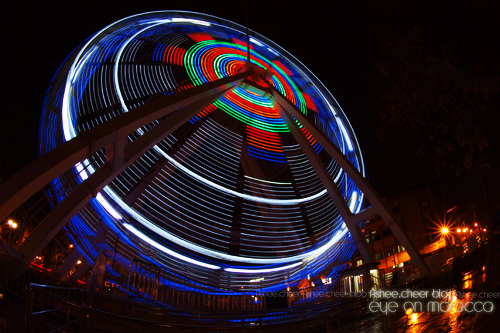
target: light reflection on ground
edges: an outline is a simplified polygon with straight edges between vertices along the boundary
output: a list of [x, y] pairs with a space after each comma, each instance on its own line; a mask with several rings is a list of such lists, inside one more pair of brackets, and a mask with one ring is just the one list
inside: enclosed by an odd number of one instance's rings
[[[485, 280], [485, 274], [481, 267], [465, 274], [462, 284], [463, 297], [459, 298], [455, 292], [451, 293], [449, 297], [440, 300], [443, 302], [450, 302], [451, 309], [447, 312], [439, 313], [441, 312], [433, 313], [429, 312], [415, 313], [401, 317], [397, 320], [389, 320], [389, 332], [427, 333], [430, 332], [475, 332], [496, 331], [500, 329], [500, 317], [495, 309], [492, 314], [470, 313], [460, 311], [461, 306], [458, 302], [465, 304], [470, 301], [478, 301], [479, 299], [473, 300], [472, 293], [478, 293], [482, 291], [482, 284]], [[499, 304], [498, 299], [482, 299], [485, 301], [494, 301], [495, 307]], [[455, 289], [448, 289], [451, 291]]]

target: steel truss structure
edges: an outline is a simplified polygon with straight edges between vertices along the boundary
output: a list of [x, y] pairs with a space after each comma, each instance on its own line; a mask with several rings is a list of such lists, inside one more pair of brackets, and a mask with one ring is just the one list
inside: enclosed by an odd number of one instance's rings
[[[0, 217], [5, 217], [45, 185], [54, 208], [17, 250], [28, 264], [61, 229], [65, 229], [77, 248], [58, 269], [62, 278], [81, 260], [85, 262], [75, 271], [76, 276], [95, 261], [100, 252], [111, 251], [118, 266], [128, 267], [133, 259], [146, 260], [190, 281], [235, 290], [278, 290], [295, 285], [305, 279], [335, 278], [345, 267], [357, 248], [367, 264], [375, 261], [363, 239], [361, 229], [364, 221], [377, 213], [384, 219], [422, 273], [429, 273], [428, 266], [383, 201], [367, 181], [362, 155], [353, 130], [338, 103], [317, 78], [293, 56], [263, 36], [250, 31], [250, 62], [247, 62], [246, 28], [222, 19], [198, 13], [162, 11], [137, 15], [120, 20], [97, 32], [70, 55], [54, 77], [43, 104], [40, 131], [40, 158], [4, 183], [0, 190]], [[118, 271], [109, 265], [105, 268], [117, 281], [121, 275]]]

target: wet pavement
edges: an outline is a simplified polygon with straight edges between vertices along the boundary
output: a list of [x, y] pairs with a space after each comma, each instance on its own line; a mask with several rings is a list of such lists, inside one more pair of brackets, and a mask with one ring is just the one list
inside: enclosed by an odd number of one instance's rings
[[457, 290], [453, 288], [441, 288], [442, 291], [447, 290], [443, 293], [446, 297], [432, 300], [439, 302], [439, 305], [424, 307], [422, 312], [418, 313], [411, 313], [408, 310], [408, 315], [403, 315], [399, 319], [393, 318], [389, 320], [389, 332], [405, 332], [412, 333], [435, 332], [500, 332], [500, 310], [496, 308], [500, 304], [499, 293], [493, 294], [487, 294], [483, 292], [483, 285], [485, 278], [484, 265], [465, 273], [462, 282], [462, 289]]
[[[434, 311], [430, 311], [425, 305], [421, 312], [410, 313], [406, 315], [394, 316], [389, 315], [386, 319], [357, 331], [360, 332], [388, 332], [393, 333], [407, 332], [411, 333], [438, 332], [500, 332], [500, 309], [496, 309], [500, 304], [500, 298], [493, 298], [494, 294], [487, 295], [483, 294], [483, 284], [486, 276], [483, 265], [464, 273], [462, 282], [461, 290], [450, 288], [440, 288], [446, 297], [435, 298]], [[0, 333], [24, 332], [24, 301], [17, 298], [7, 293], [0, 300]], [[399, 306], [402, 306], [403, 302], [399, 302]], [[500, 292], [495, 295], [500, 296]]]

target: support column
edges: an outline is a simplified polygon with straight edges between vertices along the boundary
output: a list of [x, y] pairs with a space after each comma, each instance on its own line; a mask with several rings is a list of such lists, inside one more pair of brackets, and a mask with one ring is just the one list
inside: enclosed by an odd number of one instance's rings
[[[114, 158], [103, 166], [98, 169], [86, 180], [80, 184], [40, 223], [19, 248], [20, 253], [25, 259], [25, 263], [30, 263], [33, 259], [69, 220], [109, 183], [141, 156], [157, 144], [161, 140], [197, 114], [204, 108], [222, 95], [238, 86], [243, 79], [240, 79], [210, 93], [208, 97], [204, 97], [178, 111], [158, 124], [125, 148], [124, 154], [117, 154], [123, 157], [123, 161], [114, 161]], [[108, 135], [116, 140], [122, 140], [129, 134], [128, 130], [118, 129], [121, 134], [113, 133]], [[125, 146], [120, 142], [115, 146]], [[116, 158], [114, 151], [112, 155]], [[115, 147], [111, 147], [112, 152]]]
[[[422, 276], [430, 273], [431, 271], [425, 260], [420, 253], [418, 249], [410, 239], [383, 200], [356, 168], [352, 164], [348, 159], [329, 139], [310, 122], [308, 118], [303, 115], [294, 105], [273, 88], [273, 94], [277, 104], [281, 105], [285, 111], [297, 119], [301, 124], [306, 125], [308, 130], [323, 147], [326, 151], [349, 176], [363, 193], [370, 202], [375, 211], [383, 218], [387, 225], [405, 248], [413, 261], [419, 270]], [[357, 213], [352, 219], [359, 220]]]
[[325, 166], [319, 157], [305, 137], [296, 123], [285, 109], [279, 104], [274, 101], [274, 106], [297, 142], [308, 159], [336, 207], [347, 227], [365, 263], [371, 263], [375, 262], [373, 255], [366, 244], [358, 227], [351, 219], [352, 214], [349, 209], [338, 188], [329, 174]]
[[[59, 278], [64, 278], [69, 271], [75, 266], [77, 262], [83, 258], [83, 253], [76, 247], [73, 252], [68, 256], [58, 269], [57, 274]], [[102, 237], [106, 235], [107, 226], [102, 220], [98, 225], [96, 229], [96, 235], [92, 237], [87, 237], [87, 239], [91, 245], [95, 245]]]
[[[100, 125], [81, 133], [76, 137], [62, 144], [39, 158], [5, 181], [0, 187], [0, 219], [5, 218], [34, 194], [54, 179], [71, 168], [77, 163], [87, 158], [95, 152], [117, 142], [117, 150], [125, 141], [127, 135], [139, 128], [151, 122], [182, 108], [209, 97], [237, 86], [242, 80], [253, 73], [253, 68], [245, 72], [204, 84], [178, 93], [154, 100], [147, 104], [131, 111], [120, 115]], [[119, 151], [114, 156], [122, 156]]]

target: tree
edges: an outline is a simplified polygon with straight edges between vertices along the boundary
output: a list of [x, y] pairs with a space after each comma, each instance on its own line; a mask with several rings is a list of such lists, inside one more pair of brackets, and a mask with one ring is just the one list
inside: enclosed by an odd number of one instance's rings
[[[479, 65], [465, 66], [456, 53], [457, 43], [440, 45], [438, 52], [432, 52], [421, 37], [418, 29], [414, 28], [407, 37], [398, 39], [394, 42], [383, 40], [382, 61], [373, 66], [391, 83], [383, 95], [384, 106], [379, 116], [383, 123], [376, 133], [377, 138], [382, 141], [395, 133], [414, 143], [413, 148], [417, 156], [429, 158], [434, 167], [434, 173], [439, 179], [443, 176], [478, 173], [486, 202], [490, 240], [494, 240], [494, 232], [492, 214], [491, 191], [485, 181], [485, 170], [490, 166], [485, 153], [489, 148], [489, 139], [485, 134], [484, 127], [485, 115], [491, 111], [490, 99], [499, 92], [499, 77], [492, 75], [485, 75]], [[490, 260], [493, 255], [493, 246], [489, 246], [488, 270], [492, 266]]]
[[406, 38], [400, 38], [395, 42], [383, 41], [384, 46], [382, 52], [383, 61], [375, 65], [376, 69], [393, 82], [383, 95], [384, 107], [379, 115], [383, 123], [376, 133], [377, 138], [383, 141], [388, 131], [394, 126], [404, 128], [416, 141], [416, 154], [420, 157], [430, 153], [434, 158], [435, 171], [440, 174], [446, 171], [451, 171], [458, 175], [466, 171], [471, 171], [474, 167], [487, 168], [489, 165], [482, 152], [489, 147], [489, 140], [482, 130], [481, 121], [485, 118], [480, 115], [486, 111], [486, 102], [499, 91], [498, 76], [483, 76], [481, 67], [477, 66], [463, 70], [460, 59], [454, 52], [457, 44], [444, 44], [438, 54], [432, 54], [425, 45], [418, 29], [414, 28]]

